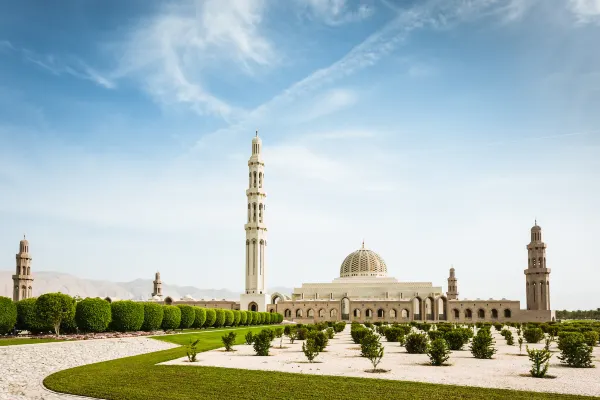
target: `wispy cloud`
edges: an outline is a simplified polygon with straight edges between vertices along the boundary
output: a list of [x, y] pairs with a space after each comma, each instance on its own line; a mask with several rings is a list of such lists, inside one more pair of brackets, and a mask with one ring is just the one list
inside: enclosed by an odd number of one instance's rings
[[600, 24], [600, 0], [569, 0], [568, 5], [571, 11], [574, 15], [576, 19], [577, 23], [581, 24], [596, 23]]
[[25, 61], [36, 65], [57, 76], [69, 75], [81, 79], [90, 81], [98, 85], [108, 89], [113, 89], [117, 86], [113, 80], [94, 69], [78, 58], [72, 56], [60, 57], [50, 54], [42, 55], [28, 49], [15, 46], [10, 41], [4, 40], [0, 42], [0, 46], [22, 56]]
[[277, 58], [273, 45], [261, 32], [260, 27], [265, 4], [263, 0], [238, 1], [234, 0], [200, 0], [168, 5], [156, 16], [137, 25], [131, 32], [122, 46], [123, 55], [116, 76], [138, 79], [145, 89], [157, 102], [165, 104], [184, 104], [200, 114], [213, 114], [229, 119], [242, 115], [244, 111], [232, 105], [209, 90], [204, 83], [205, 73], [212, 68], [221, 71], [225, 68], [236, 68], [247, 74], [252, 74], [257, 66], [267, 67], [276, 62]]
[[368, 4], [362, 3], [352, 7], [347, 0], [297, 0], [298, 5], [304, 8], [307, 13], [311, 18], [319, 20], [326, 24], [334, 26], [363, 20], [371, 16], [374, 12], [374, 8]]

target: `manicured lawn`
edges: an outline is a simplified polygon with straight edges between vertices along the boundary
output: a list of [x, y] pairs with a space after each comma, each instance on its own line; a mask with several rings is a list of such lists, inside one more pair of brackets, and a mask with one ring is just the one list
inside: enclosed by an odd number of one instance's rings
[[[173, 349], [79, 367], [58, 372], [46, 378], [43, 384], [55, 391], [115, 400], [143, 400], [151, 398], [170, 400], [207, 399], [331, 399], [337, 400], [358, 399], [504, 399], [576, 399], [585, 397], [504, 390], [373, 379], [308, 375], [210, 367], [156, 366], [161, 362], [185, 356], [185, 346]], [[155, 337], [156, 339], [179, 344], [187, 344], [191, 338], [200, 337], [199, 350], [204, 351], [222, 347], [220, 338], [225, 332], [206, 331], [197, 333]], [[248, 328], [238, 328], [237, 343], [243, 343]], [[261, 327], [250, 330], [260, 331]]]
[[7, 339], [0, 339], [0, 346], [22, 345], [31, 344], [43, 343], [58, 342], [63, 340], [48, 338], [41, 339], [33, 338], [9, 338]]

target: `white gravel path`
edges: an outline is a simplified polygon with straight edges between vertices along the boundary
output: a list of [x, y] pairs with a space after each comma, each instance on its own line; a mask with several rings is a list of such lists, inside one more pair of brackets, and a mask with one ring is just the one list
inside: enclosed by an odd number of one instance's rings
[[23, 399], [32, 400], [52, 400], [73, 399], [74, 396], [54, 394], [43, 387], [42, 382], [45, 377], [57, 371], [88, 364], [142, 354], [177, 347], [177, 345], [152, 339], [139, 337], [91, 340], [8, 346], [0, 346], [0, 400], [19, 400]]
[[[556, 356], [560, 353], [554, 352], [550, 362], [549, 374], [557, 377], [553, 379], [537, 379], [522, 375], [527, 374], [530, 368], [528, 356], [519, 356], [518, 344], [511, 346], [506, 345], [504, 339], [492, 328], [498, 351], [492, 360], [481, 360], [473, 358], [466, 345], [465, 350], [452, 352], [449, 362], [451, 366], [434, 367], [427, 364], [429, 360], [427, 355], [408, 354], [398, 343], [389, 343], [382, 339], [386, 351], [382, 363], [377, 367], [391, 371], [375, 374], [364, 371], [373, 367], [367, 359], [360, 357], [360, 348], [351, 341], [348, 325], [345, 330], [330, 341], [326, 352], [320, 354], [316, 359], [319, 363], [308, 364], [301, 349], [302, 341], [297, 341], [292, 345], [284, 337], [284, 349], [278, 349], [279, 339], [274, 340], [270, 357], [255, 357], [252, 347], [247, 345], [235, 346], [235, 352], [226, 352], [221, 349], [198, 354], [198, 363], [189, 363], [185, 358], [169, 361], [162, 364], [193, 366], [211, 366], [300, 373], [374, 378], [509, 389], [596, 396], [600, 396], [600, 347], [595, 347], [594, 352], [596, 368], [578, 369], [561, 366]], [[543, 349], [543, 343], [529, 346]], [[550, 351], [557, 351], [555, 342]], [[522, 352], [526, 354], [524, 343]]]

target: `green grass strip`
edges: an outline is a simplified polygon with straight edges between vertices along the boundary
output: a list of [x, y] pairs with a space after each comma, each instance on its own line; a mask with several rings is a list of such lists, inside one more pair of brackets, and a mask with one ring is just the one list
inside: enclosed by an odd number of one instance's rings
[[59, 339], [47, 338], [14, 338], [9, 339], [0, 339], [0, 346], [24, 345], [33, 344], [44, 343], [59, 342], [64, 341]]
[[[508, 399], [515, 400], [560, 399], [582, 399], [591, 397], [498, 389], [434, 384], [377, 379], [312, 375], [212, 367], [168, 366], [155, 364], [186, 356], [186, 350], [182, 347], [78, 367], [61, 371], [51, 375], [44, 380], [44, 385], [53, 391], [114, 400], [141, 400], [152, 399], [173, 400], [206, 399], [324, 399], [338, 400], [359, 399], [426, 399], [430, 400], [467, 399]], [[206, 351], [222, 347], [221, 338], [225, 331], [204, 331], [206, 332], [154, 337], [157, 339], [178, 344], [188, 344], [190, 339], [200, 338], [199, 351]], [[247, 330], [260, 331], [260, 328], [237, 328], [237, 343], [242, 344]]]

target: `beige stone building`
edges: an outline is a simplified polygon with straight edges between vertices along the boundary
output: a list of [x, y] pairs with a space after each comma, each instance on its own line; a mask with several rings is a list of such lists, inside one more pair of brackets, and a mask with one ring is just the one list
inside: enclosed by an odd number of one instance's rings
[[340, 267], [340, 276], [331, 282], [323, 283], [305, 283], [288, 295], [280, 293], [268, 294], [265, 282], [267, 270], [266, 256], [267, 240], [266, 214], [265, 169], [262, 153], [262, 143], [257, 133], [253, 139], [251, 156], [248, 162], [249, 170], [249, 182], [246, 190], [247, 210], [244, 272], [246, 288], [239, 301], [207, 301], [188, 298], [177, 300], [166, 297], [165, 303], [190, 304], [208, 307], [277, 312], [282, 313], [287, 320], [297, 322], [336, 321], [384, 321], [393, 322], [426, 321], [474, 322], [483, 321], [517, 322], [530, 321], [549, 321], [554, 319], [554, 313], [550, 308], [550, 291], [549, 278], [550, 270], [546, 268], [545, 245], [542, 239], [542, 232], [536, 221], [531, 231], [531, 241], [527, 246], [529, 263], [525, 271], [526, 279], [527, 307], [522, 310], [519, 300], [495, 299], [459, 299], [458, 282], [455, 269], [450, 268], [446, 291], [430, 282], [402, 282], [388, 276], [386, 263], [380, 255], [363, 245], [344, 259]]

